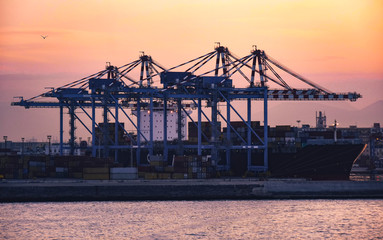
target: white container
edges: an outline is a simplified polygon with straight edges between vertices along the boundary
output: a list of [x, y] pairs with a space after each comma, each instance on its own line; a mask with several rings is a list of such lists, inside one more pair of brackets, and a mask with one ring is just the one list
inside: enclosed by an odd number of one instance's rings
[[110, 168], [110, 174], [136, 174], [137, 176], [137, 168], [129, 167], [125, 168]]
[[138, 177], [137, 173], [111, 173], [110, 175], [110, 179], [113, 180], [130, 180], [137, 179]]
[[29, 161], [29, 166], [32, 167], [45, 167], [46, 163], [45, 165], [45, 162], [35, 161]]
[[63, 172], [67, 173], [68, 172], [68, 168], [58, 167], [56, 167], [56, 173], [65, 173]]

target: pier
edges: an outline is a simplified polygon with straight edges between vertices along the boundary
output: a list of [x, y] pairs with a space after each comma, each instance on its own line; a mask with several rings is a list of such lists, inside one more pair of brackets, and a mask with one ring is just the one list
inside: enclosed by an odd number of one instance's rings
[[5, 180], [0, 183], [0, 202], [31, 202], [60, 201], [125, 201], [148, 200], [225, 200], [266, 199], [345, 199], [368, 198], [383, 198], [383, 182], [373, 181], [309, 181], [298, 179], [275, 180], [263, 181], [252, 179], [211, 179], [207, 180], [191, 179], [185, 180], [122, 180], [118, 181], [84, 180]]

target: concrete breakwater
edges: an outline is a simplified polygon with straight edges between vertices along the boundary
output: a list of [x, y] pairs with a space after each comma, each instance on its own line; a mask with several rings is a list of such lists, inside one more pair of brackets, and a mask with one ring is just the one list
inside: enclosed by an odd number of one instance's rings
[[362, 182], [344, 181], [315, 181], [293, 180], [278, 180], [260, 181], [245, 179], [220, 179], [196, 180], [137, 180], [103, 181], [95, 180], [91, 181], [75, 180], [36, 180], [14, 181], [4, 181], [0, 182], [0, 202], [60, 201], [107, 201], [120, 200], [124, 201], [145, 200], [208, 200], [231, 199], [304, 199], [327, 198], [383, 198], [383, 182], [369, 181]]

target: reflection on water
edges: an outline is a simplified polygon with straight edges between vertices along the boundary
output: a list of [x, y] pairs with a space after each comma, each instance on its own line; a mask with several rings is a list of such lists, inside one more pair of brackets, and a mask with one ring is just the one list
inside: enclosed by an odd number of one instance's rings
[[325, 239], [371, 239], [383, 237], [383, 200], [271, 200], [269, 201], [170, 201], [136, 202], [82, 202], [60, 203], [12, 203], [0, 204], [0, 239], [278, 239]]

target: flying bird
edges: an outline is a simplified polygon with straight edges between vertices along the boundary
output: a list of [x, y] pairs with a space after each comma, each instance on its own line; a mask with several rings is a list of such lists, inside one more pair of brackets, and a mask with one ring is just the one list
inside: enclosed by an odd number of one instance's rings
[[47, 35], [45, 36], [41, 35], [42, 38], [45, 39], [49, 36]]

